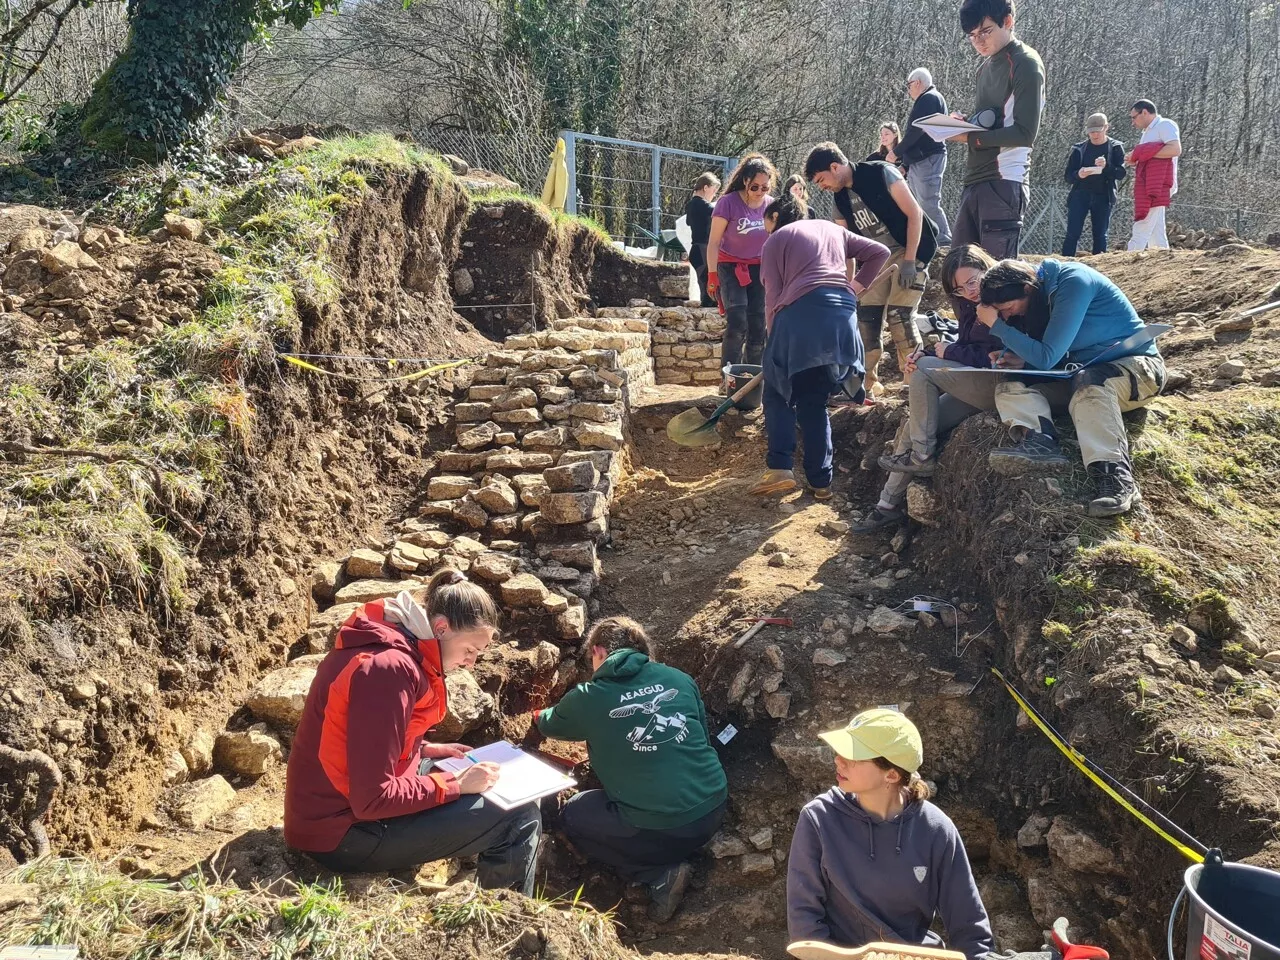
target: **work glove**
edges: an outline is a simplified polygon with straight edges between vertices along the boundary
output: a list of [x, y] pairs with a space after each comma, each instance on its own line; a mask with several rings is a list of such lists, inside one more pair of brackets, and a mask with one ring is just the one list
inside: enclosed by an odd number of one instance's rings
[[904, 261], [898, 265], [897, 283], [900, 288], [907, 289], [913, 285], [917, 276], [919, 268], [915, 261]]
[[714, 298], [718, 293], [719, 283], [718, 272], [713, 270], [708, 273], [706, 286], [708, 295]]

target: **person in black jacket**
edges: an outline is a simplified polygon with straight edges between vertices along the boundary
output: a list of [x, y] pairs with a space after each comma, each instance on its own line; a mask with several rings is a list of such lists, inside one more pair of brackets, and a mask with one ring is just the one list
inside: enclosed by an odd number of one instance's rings
[[[882, 335], [886, 319], [898, 353], [899, 367], [909, 382], [906, 360], [923, 343], [914, 316], [926, 286], [928, 266], [937, 251], [937, 227], [920, 207], [897, 168], [880, 161], [852, 163], [835, 143], [825, 142], [813, 147], [806, 158], [803, 176], [822, 190], [832, 193], [836, 211], [835, 222], [853, 232], [888, 246], [892, 256], [881, 274], [858, 296], [857, 314], [866, 360], [863, 388], [869, 398], [883, 392], [876, 370], [882, 351]], [[846, 384], [847, 392], [856, 394], [856, 388]]]
[[707, 285], [708, 272], [706, 259], [713, 209], [713, 201], [720, 188], [721, 181], [713, 173], [705, 172], [698, 177], [693, 186], [693, 194], [686, 203], [685, 216], [692, 235], [692, 246], [688, 258], [696, 273], [703, 307], [715, 307], [718, 301], [708, 294]]
[[1073, 146], [1068, 159], [1065, 178], [1071, 188], [1067, 203], [1067, 228], [1062, 252], [1064, 256], [1075, 257], [1086, 216], [1090, 216], [1093, 235], [1093, 254], [1107, 252], [1109, 226], [1118, 183], [1126, 177], [1124, 145], [1108, 137], [1108, 119], [1103, 113], [1095, 113], [1088, 118], [1084, 129], [1088, 139]]
[[896, 151], [899, 160], [906, 166], [908, 186], [926, 214], [938, 227], [938, 245], [949, 246], [951, 242], [950, 224], [940, 204], [943, 175], [946, 169], [947, 157], [945, 144], [937, 141], [913, 125], [914, 121], [935, 114], [947, 114], [947, 106], [945, 100], [933, 84], [931, 72], [920, 66], [910, 73], [907, 83], [908, 92], [914, 101], [907, 123], [906, 132]]

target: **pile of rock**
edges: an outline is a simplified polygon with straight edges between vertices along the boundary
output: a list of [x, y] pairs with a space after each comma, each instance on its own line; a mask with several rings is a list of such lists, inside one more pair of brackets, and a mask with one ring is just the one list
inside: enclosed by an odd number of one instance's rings
[[193, 242], [203, 229], [201, 222], [171, 215], [148, 243], [130, 238], [120, 228], [94, 226], [66, 212], [13, 204], [0, 212], [0, 283], [3, 289], [0, 304], [6, 314], [19, 314], [17, 328], [32, 324], [65, 355], [78, 354], [107, 338], [125, 336], [147, 343], [169, 327], [192, 320], [199, 309], [204, 283], [221, 265], [221, 257], [211, 249]]
[[1248, 245], [1250, 242], [1241, 237], [1232, 228], [1204, 229], [1186, 229], [1175, 223], [1170, 225], [1168, 232], [1171, 247], [1179, 249], [1215, 249], [1230, 244]]
[[600, 312], [621, 318], [643, 318], [652, 326], [653, 360], [656, 381], [661, 384], [704, 385], [716, 383], [721, 379], [721, 340], [725, 327], [725, 320], [716, 309], [680, 307], [674, 308], [633, 307], [629, 308], [609, 308]]

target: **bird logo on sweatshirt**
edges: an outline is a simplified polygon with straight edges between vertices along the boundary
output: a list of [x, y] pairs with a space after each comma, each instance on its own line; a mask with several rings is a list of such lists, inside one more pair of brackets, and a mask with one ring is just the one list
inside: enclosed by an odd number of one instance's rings
[[630, 717], [638, 713], [648, 718], [644, 726], [636, 726], [625, 736], [636, 752], [656, 752], [659, 744], [671, 741], [682, 742], [687, 735], [687, 718], [683, 713], [677, 712], [670, 716], [664, 716], [658, 712], [661, 705], [678, 697], [679, 693], [676, 689], [657, 688], [650, 699], [641, 702], [627, 703], [608, 712], [611, 719], [620, 719]]

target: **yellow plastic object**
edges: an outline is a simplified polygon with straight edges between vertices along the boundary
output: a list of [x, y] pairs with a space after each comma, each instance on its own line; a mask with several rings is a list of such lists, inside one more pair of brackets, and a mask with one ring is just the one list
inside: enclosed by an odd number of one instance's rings
[[564, 139], [559, 138], [550, 159], [550, 165], [541, 196], [542, 202], [553, 210], [563, 212], [565, 208], [569, 178], [566, 160], [566, 145]]

